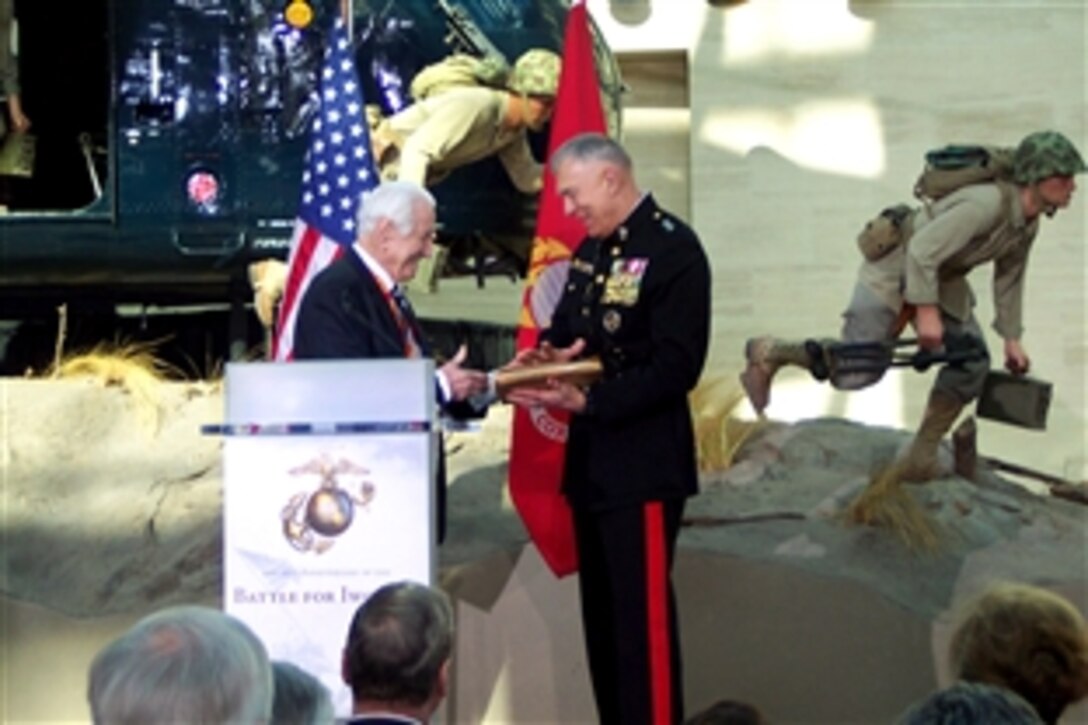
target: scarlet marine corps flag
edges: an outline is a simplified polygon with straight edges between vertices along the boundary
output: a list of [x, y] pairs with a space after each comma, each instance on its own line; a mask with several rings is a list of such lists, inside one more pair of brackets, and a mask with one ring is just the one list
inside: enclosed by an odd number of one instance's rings
[[[531, 410], [519, 407], [514, 412], [509, 476], [511, 494], [516, 508], [541, 555], [555, 574], [560, 577], [576, 572], [578, 566], [571, 513], [560, 487], [567, 431], [566, 412], [541, 408]], [[585, 229], [581, 222], [564, 214], [562, 199], [556, 194], [554, 176], [546, 168], [540, 202], [534, 242], [519, 322], [517, 345], [519, 351], [537, 345], [539, 331], [549, 326], [552, 313], [565, 283], [570, 258], [585, 235]], [[583, 0], [575, 0], [568, 15], [563, 48], [563, 61], [549, 143], [549, 154], [571, 137], [584, 132], [605, 132], [605, 126], [595, 65], [587, 11]]]

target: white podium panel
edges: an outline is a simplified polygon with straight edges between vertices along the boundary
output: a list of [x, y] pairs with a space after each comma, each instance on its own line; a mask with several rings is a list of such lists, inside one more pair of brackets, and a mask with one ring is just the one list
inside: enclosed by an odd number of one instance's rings
[[246, 622], [266, 644], [272, 658], [289, 660], [318, 676], [333, 692], [338, 715], [349, 714], [350, 694], [340, 680], [340, 660], [348, 626], [357, 607], [377, 588], [388, 582], [406, 579], [432, 584], [435, 567], [434, 463], [437, 448], [433, 422], [434, 384], [433, 363], [423, 360], [364, 360], [237, 364], [228, 365], [226, 381], [227, 423], [218, 430], [224, 434], [224, 609]]

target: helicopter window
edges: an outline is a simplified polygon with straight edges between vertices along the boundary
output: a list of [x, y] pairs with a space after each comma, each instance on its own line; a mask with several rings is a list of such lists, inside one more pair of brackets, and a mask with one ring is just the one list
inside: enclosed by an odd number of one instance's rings
[[30, 177], [3, 177], [10, 190], [9, 212], [20, 212], [80, 210], [91, 206], [105, 194], [108, 187], [108, 113], [110, 92], [107, 0], [83, 0], [77, 3], [58, 4], [15, 0], [14, 7], [17, 26], [17, 58], [22, 106], [31, 124], [27, 133], [33, 136], [35, 153]]

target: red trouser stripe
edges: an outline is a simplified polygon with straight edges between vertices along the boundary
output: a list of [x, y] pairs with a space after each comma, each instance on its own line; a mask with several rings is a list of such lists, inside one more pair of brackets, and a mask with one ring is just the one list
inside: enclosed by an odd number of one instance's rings
[[671, 656], [670, 652], [666, 540], [664, 527], [663, 506], [659, 501], [644, 506], [644, 523], [645, 529], [648, 636], [652, 721], [655, 725], [670, 725], [672, 718]]

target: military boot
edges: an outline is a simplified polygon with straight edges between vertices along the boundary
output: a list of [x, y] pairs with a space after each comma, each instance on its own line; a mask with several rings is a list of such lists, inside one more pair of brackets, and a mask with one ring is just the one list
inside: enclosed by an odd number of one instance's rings
[[745, 348], [747, 363], [746, 369], [740, 374], [740, 381], [756, 413], [762, 413], [769, 403], [771, 381], [779, 368], [784, 365], [796, 365], [812, 372], [812, 360], [805, 343], [784, 341], [771, 337], [758, 337], [747, 340]]
[[937, 453], [942, 437], [949, 430], [964, 407], [964, 403], [950, 393], [932, 390], [921, 423], [909, 448], [899, 462], [902, 480], [921, 482], [932, 480], [940, 473]]

